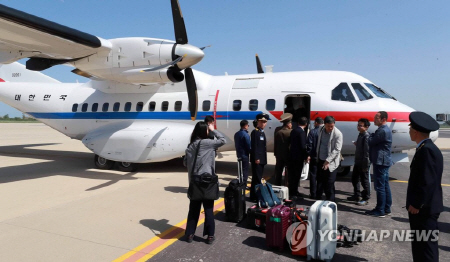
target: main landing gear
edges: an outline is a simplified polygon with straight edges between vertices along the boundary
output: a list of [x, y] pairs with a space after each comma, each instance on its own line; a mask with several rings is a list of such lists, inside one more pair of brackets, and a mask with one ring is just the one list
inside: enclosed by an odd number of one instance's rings
[[350, 171], [351, 167], [352, 166], [339, 166], [337, 170], [337, 176], [342, 177], [348, 175]]
[[116, 162], [111, 160], [106, 159], [97, 155], [95, 155], [95, 166], [100, 169], [107, 170], [112, 169], [116, 163], [117, 163], [117, 167], [120, 171], [127, 172], [133, 172], [137, 170], [138, 164], [136, 163], [124, 162]]

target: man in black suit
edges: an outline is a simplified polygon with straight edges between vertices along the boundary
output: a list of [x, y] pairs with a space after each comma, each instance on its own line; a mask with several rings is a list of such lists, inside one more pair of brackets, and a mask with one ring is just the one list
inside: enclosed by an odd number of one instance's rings
[[290, 145], [291, 161], [288, 179], [289, 181], [289, 193], [290, 197], [296, 196], [301, 198], [301, 195], [298, 191], [299, 184], [300, 178], [304, 163], [308, 156], [306, 149], [306, 133], [304, 129], [307, 125], [308, 121], [306, 117], [300, 117], [298, 120], [298, 126], [294, 128], [291, 132], [290, 137]]
[[[438, 219], [440, 214], [443, 210], [443, 198], [441, 182], [443, 170], [443, 157], [441, 152], [429, 137], [430, 132], [434, 131], [439, 129], [439, 124], [430, 116], [425, 113], [416, 111], [411, 113], [409, 117], [411, 122], [409, 133], [412, 141], [417, 143], [416, 152], [410, 166], [410, 177], [408, 183], [406, 206], [408, 211], [410, 226], [414, 233], [414, 237], [412, 242], [412, 248], [413, 260], [417, 262], [430, 261], [439, 261], [438, 244], [437, 238], [438, 230]], [[427, 239], [418, 239], [419, 234], [423, 234], [431, 236]]]
[[257, 124], [256, 129], [251, 132], [251, 143], [250, 158], [252, 169], [252, 176], [250, 196], [251, 200], [257, 200], [256, 196], [255, 187], [258, 184], [260, 184], [263, 177], [264, 166], [267, 164], [267, 160], [266, 137], [264, 131], [266, 124], [270, 117], [266, 114], [259, 114], [256, 116]]

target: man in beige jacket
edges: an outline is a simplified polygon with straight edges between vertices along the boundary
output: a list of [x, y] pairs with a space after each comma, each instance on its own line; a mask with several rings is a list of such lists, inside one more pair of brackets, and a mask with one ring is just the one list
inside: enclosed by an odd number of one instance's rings
[[343, 136], [339, 129], [335, 128], [335, 119], [331, 115], [324, 118], [324, 127], [320, 130], [318, 138], [317, 151], [318, 164], [317, 169], [317, 188], [316, 199], [322, 199], [323, 192], [325, 192], [326, 200], [335, 201], [335, 184], [337, 169], [340, 164], [341, 152], [343, 141]]

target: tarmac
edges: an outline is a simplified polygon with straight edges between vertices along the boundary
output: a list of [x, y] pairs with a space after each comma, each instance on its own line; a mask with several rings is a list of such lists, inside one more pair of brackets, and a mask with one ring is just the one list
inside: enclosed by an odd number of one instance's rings
[[[264, 232], [246, 228], [245, 220], [238, 224], [226, 221], [223, 211], [223, 197], [216, 202], [216, 241], [211, 245], [207, 245], [202, 237], [202, 224], [198, 229], [193, 243], [184, 242], [182, 237], [188, 210], [187, 188], [188, 184], [186, 170], [178, 159], [160, 163], [141, 164], [138, 172], [128, 173], [111, 170], [104, 171], [95, 169], [94, 156], [80, 141], [71, 139], [41, 123], [2, 123], [0, 130], [0, 261], [206, 261], [303, 261], [307, 259], [294, 256], [287, 250], [280, 252], [266, 248]], [[393, 197], [392, 215], [385, 218], [377, 218], [364, 215], [364, 211], [372, 209], [376, 202], [374, 194], [368, 206], [358, 206], [346, 200], [352, 191], [350, 176], [340, 177], [336, 183], [336, 194], [338, 209], [338, 223], [353, 228], [365, 230], [375, 230], [379, 234], [381, 230], [409, 230], [408, 215], [404, 208], [409, 170], [409, 163], [398, 163], [390, 169], [391, 189]], [[391, 237], [381, 241], [369, 240], [350, 248], [338, 248], [332, 261], [412, 261], [410, 241], [393, 241]], [[450, 190], [450, 131], [442, 130], [436, 143], [441, 149], [444, 156], [443, 192], [445, 209], [439, 219], [439, 248], [441, 261], [450, 261], [450, 208], [449, 204]], [[221, 183], [221, 195], [230, 180], [236, 177], [237, 166], [235, 152], [224, 152], [219, 154], [216, 164]], [[264, 171], [268, 177], [273, 174], [275, 161], [273, 154], [269, 153], [269, 163]], [[302, 181], [299, 191], [306, 195], [309, 191], [309, 181]], [[298, 205], [309, 206], [314, 202], [307, 198]], [[411, 149], [408, 153], [411, 158], [414, 153]]]

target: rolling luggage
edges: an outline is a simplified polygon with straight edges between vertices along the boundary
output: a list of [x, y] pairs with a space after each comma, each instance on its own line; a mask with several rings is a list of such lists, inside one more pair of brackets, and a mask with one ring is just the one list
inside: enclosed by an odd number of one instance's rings
[[278, 198], [283, 201], [284, 200], [289, 198], [289, 192], [288, 187], [282, 186], [277, 186], [273, 185], [272, 187], [273, 191]]
[[273, 207], [267, 212], [266, 225], [266, 245], [272, 248], [276, 248], [281, 251], [284, 247], [287, 242], [286, 237], [286, 233], [288, 228], [292, 223], [292, 219], [291, 208], [283, 205], [278, 205]]
[[[334, 202], [328, 201], [316, 201], [311, 207], [308, 213], [308, 219], [311, 230], [307, 230], [307, 238], [309, 245], [307, 248], [307, 260], [316, 259], [326, 261], [331, 261], [336, 251], [337, 240], [337, 206]], [[320, 230], [322, 234], [322, 238], [319, 232]]]
[[293, 223], [297, 223], [293, 229], [292, 227], [292, 232], [287, 233], [287, 238], [290, 237], [289, 241], [291, 249], [291, 254], [293, 255], [305, 257], [307, 256], [307, 240], [308, 218], [307, 214], [309, 210], [308, 207], [306, 210], [302, 207], [298, 208], [292, 208], [291, 211], [293, 215]]
[[258, 203], [260, 207], [271, 207], [282, 204], [282, 203], [279, 199], [275, 194], [270, 183], [265, 182], [263, 178], [261, 184], [257, 184], [255, 187], [256, 194], [258, 198]]
[[242, 160], [238, 158], [238, 178], [231, 180], [229, 184], [225, 190], [224, 196], [225, 206], [225, 210], [226, 216], [228, 221], [238, 222], [242, 221], [245, 215], [246, 208], [245, 195], [246, 186], [244, 181], [242, 167]]
[[247, 224], [248, 228], [259, 229], [264, 229], [266, 226], [266, 213], [267, 213], [269, 209], [267, 208], [261, 208], [257, 205], [253, 205], [253, 206], [247, 209]]

